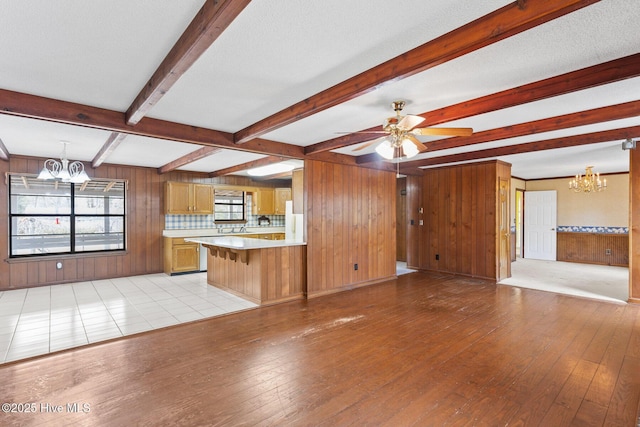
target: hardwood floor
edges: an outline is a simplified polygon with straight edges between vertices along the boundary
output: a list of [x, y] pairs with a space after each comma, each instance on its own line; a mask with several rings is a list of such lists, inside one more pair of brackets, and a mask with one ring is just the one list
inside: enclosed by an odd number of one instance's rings
[[[592, 425], [636, 426], [640, 396], [640, 307], [572, 297], [441, 274], [412, 273], [389, 282], [304, 301], [281, 304], [165, 329], [34, 359], [0, 366], [0, 393], [3, 403], [30, 404], [35, 413], [0, 413], [0, 425], [321, 425], [410, 425], [547, 426]], [[57, 405], [62, 405], [61, 413], [48, 413]]]

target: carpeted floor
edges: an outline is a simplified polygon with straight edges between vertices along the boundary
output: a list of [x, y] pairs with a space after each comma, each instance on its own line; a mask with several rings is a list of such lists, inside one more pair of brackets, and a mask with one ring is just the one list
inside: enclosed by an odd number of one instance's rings
[[628, 286], [629, 277], [628, 268], [611, 266], [526, 259], [518, 258], [516, 262], [512, 262], [511, 267], [512, 277], [499, 282], [501, 284], [566, 294], [583, 297], [600, 299], [614, 302], [625, 303], [628, 299]]

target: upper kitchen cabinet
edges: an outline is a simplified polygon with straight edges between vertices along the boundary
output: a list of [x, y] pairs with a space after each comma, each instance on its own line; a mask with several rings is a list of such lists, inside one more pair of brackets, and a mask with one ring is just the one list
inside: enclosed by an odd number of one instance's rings
[[204, 184], [181, 182], [167, 182], [165, 189], [165, 213], [170, 214], [213, 214], [214, 206], [214, 195], [213, 186], [208, 184]]
[[285, 215], [286, 205], [286, 201], [292, 200], [291, 199], [292, 192], [291, 188], [275, 188], [275, 215]]
[[252, 214], [257, 215], [285, 215], [286, 200], [291, 200], [291, 188], [260, 188], [253, 192]]
[[252, 200], [252, 213], [255, 215], [271, 215], [275, 214], [275, 188], [261, 188], [253, 193]]

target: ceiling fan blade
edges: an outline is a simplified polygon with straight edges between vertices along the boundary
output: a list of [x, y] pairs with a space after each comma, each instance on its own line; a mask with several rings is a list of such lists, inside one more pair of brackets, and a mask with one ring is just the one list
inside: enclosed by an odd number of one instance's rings
[[426, 128], [419, 128], [411, 130], [410, 132], [415, 135], [435, 135], [458, 136], [470, 136], [473, 132], [473, 128], [442, 128], [428, 127]]
[[386, 136], [383, 137], [374, 139], [352, 150], [353, 151], [355, 152], [358, 151], [365, 149], [377, 143], [381, 142], [387, 138]]
[[414, 136], [410, 134], [407, 134], [406, 137], [409, 140], [415, 145], [419, 152], [422, 152], [427, 151], [427, 147]]
[[398, 128], [405, 130], [409, 130], [413, 128], [425, 120], [423, 117], [411, 115], [405, 115], [400, 121], [397, 125]]
[[388, 132], [383, 130], [379, 130], [381, 131], [367, 131], [343, 132], [333, 132], [336, 134], [388, 134]]

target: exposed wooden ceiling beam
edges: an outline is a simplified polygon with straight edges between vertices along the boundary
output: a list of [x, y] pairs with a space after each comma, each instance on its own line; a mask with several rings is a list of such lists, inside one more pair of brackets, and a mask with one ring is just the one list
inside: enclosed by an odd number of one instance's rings
[[234, 144], [232, 134], [215, 130], [145, 117], [135, 126], [125, 124], [125, 113], [80, 104], [0, 89], [0, 114], [4, 114], [30, 118], [130, 134], [223, 148], [228, 148], [261, 154], [274, 155], [300, 159], [304, 157], [303, 147], [261, 139], [256, 139], [240, 146]]
[[180, 167], [185, 165], [196, 161], [209, 156], [222, 150], [218, 147], [206, 146], [187, 154], [181, 157], [158, 168], [158, 173], [162, 174], [173, 171]]
[[[146, 117], [134, 126], [125, 124], [123, 113], [80, 104], [0, 89], [0, 114], [4, 114], [110, 131], [214, 147], [231, 149], [286, 158], [305, 159], [304, 147], [262, 139], [255, 139], [239, 146], [233, 143], [231, 134], [215, 130], [155, 119]], [[328, 162], [356, 166], [355, 158], [352, 156], [329, 152], [314, 155], [314, 159]], [[362, 165], [368, 168], [378, 168], [374, 165]]]
[[278, 156], [268, 156], [263, 158], [262, 158], [231, 167], [223, 169], [210, 173], [208, 177], [217, 177], [226, 175], [238, 172], [257, 167], [264, 166], [275, 163], [277, 163], [288, 159]]
[[117, 147], [122, 141], [126, 138], [127, 134], [116, 132], [112, 132], [98, 153], [92, 161], [92, 167], [95, 168], [99, 167], [105, 160]]
[[250, 178], [254, 181], [269, 181], [278, 179], [279, 180], [291, 179], [292, 177], [292, 173], [291, 171], [289, 172], [282, 172], [270, 175], [268, 175], [257, 177], [252, 177]]
[[207, 0], [149, 80], [128, 109], [126, 115], [126, 124], [135, 125], [142, 119], [153, 106], [213, 43], [250, 2], [250, 0]]
[[[507, 126], [476, 133], [468, 137], [453, 137], [432, 142], [426, 144], [429, 152], [474, 145], [477, 144], [556, 130], [588, 125], [627, 118], [640, 116], [640, 100], [583, 111], [514, 125]], [[357, 157], [356, 163], [361, 164], [378, 161], [380, 157], [377, 152]]]
[[570, 147], [625, 139], [633, 135], [640, 135], [640, 126], [631, 127], [611, 130], [551, 139], [482, 150], [474, 151], [407, 162], [401, 164], [401, 173], [405, 167], [410, 171], [417, 167], [441, 165], [452, 163], [493, 158], [501, 156]]
[[[428, 112], [419, 115], [426, 120], [419, 126], [426, 127], [523, 104], [619, 81], [640, 76], [640, 54], [632, 55], [535, 82], [499, 92]], [[374, 139], [377, 135], [356, 133], [343, 136], [305, 147], [305, 154], [309, 155], [319, 152], [336, 149]], [[371, 128], [362, 130], [361, 132], [380, 131], [381, 125]]]
[[9, 155], [10, 155], [6, 147], [1, 139], [0, 140], [0, 159], [7, 161], [9, 160]]
[[514, 2], [414, 49], [333, 86], [241, 130], [234, 135], [235, 142], [241, 144], [286, 125], [362, 95], [390, 82], [395, 82], [489, 45], [594, 3], [600, 0], [560, 0], [552, 1], [531, 0], [526, 2]]

